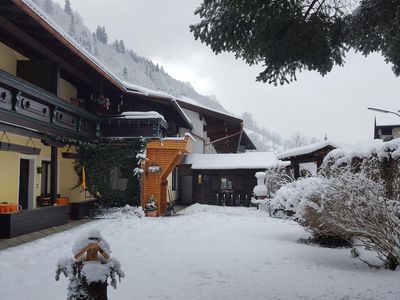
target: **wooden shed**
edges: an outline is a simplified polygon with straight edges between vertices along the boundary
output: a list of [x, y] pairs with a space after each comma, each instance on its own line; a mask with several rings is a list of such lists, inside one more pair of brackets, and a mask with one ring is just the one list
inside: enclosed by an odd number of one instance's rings
[[256, 184], [255, 173], [273, 167], [282, 166], [286, 166], [290, 163], [278, 161], [274, 153], [270, 152], [247, 152], [245, 153], [213, 154], [198, 154], [198, 153], [187, 155], [179, 166], [179, 171], [180, 193], [179, 202], [183, 204], [190, 204], [197, 203], [219, 205], [248, 205], [253, 193], [253, 189]]
[[287, 151], [281, 153], [277, 155], [277, 159], [284, 161], [289, 161], [294, 172], [294, 176], [297, 180], [301, 175], [301, 169], [312, 173], [318, 169], [322, 164], [325, 157], [329, 152], [340, 147], [335, 143], [333, 143], [327, 140], [326, 141], [311, 144], [291, 149]]

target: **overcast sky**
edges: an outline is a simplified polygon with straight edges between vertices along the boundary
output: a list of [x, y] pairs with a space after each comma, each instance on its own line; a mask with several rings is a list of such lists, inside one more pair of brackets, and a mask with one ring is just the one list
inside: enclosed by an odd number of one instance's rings
[[[225, 108], [234, 114], [239, 115], [245, 111], [249, 111], [260, 125], [281, 134], [285, 138], [298, 131], [306, 135], [321, 138], [326, 134], [335, 141], [345, 143], [355, 143], [373, 139], [373, 127], [374, 113], [365, 109], [370, 106], [394, 110], [400, 109], [400, 79], [395, 77], [391, 70], [391, 66], [386, 64], [381, 56], [377, 54], [367, 57], [352, 53], [348, 55], [346, 67], [337, 67], [324, 78], [316, 73], [304, 72], [298, 76], [298, 81], [289, 85], [275, 87], [254, 81], [262, 67], [250, 67], [234, 58], [232, 54], [214, 55], [210, 49], [194, 39], [189, 30], [189, 25], [198, 22], [198, 18], [192, 13], [202, 2], [199, 0], [71, 0], [72, 7], [78, 11], [84, 19], [87, 26], [93, 31], [97, 25], [105, 25], [111, 41], [117, 38], [124, 40], [126, 47], [131, 48], [140, 55], [148, 58], [162, 65], [167, 72], [177, 79], [190, 82], [198, 92], [208, 95], [215, 95]], [[65, 0], [55, 0], [61, 4]]]

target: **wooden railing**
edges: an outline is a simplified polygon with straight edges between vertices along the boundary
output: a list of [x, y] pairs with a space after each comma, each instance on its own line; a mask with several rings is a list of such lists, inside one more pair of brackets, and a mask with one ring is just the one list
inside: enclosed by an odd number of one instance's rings
[[85, 137], [89, 136], [94, 137], [100, 132], [98, 130], [100, 122], [100, 118], [84, 109], [74, 105], [49, 92], [38, 87], [20, 78], [14, 76], [0, 69], [0, 121], [1, 121], [25, 127], [45, 133], [56, 135], [74, 137]]

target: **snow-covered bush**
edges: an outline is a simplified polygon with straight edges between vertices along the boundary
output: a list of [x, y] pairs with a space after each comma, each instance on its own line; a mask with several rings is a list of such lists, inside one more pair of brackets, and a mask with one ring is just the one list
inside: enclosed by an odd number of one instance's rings
[[385, 194], [387, 198], [394, 199], [400, 201], [400, 139], [396, 139], [388, 142], [383, 142], [379, 140], [376, 140], [367, 144], [348, 147], [333, 150], [325, 157], [324, 162], [321, 168], [321, 173], [326, 175], [327, 174], [338, 172], [344, 167], [348, 167], [354, 172], [363, 172], [368, 174], [369, 178], [377, 182], [383, 181]]
[[290, 218], [296, 221], [312, 232], [314, 236], [348, 240], [356, 239], [367, 248], [376, 251], [380, 259], [384, 262], [386, 267], [394, 270], [400, 262], [400, 220], [398, 216], [400, 204], [396, 201], [389, 200], [385, 195], [385, 187], [383, 181], [372, 180], [367, 173], [363, 172], [354, 173], [350, 167], [338, 169], [326, 176], [313, 177], [301, 179], [282, 187], [271, 202], [272, 208], [291, 212]]
[[273, 197], [278, 190], [283, 186], [294, 181], [294, 175], [292, 171], [285, 168], [287, 167], [279, 166], [274, 168], [270, 168], [265, 171], [266, 175], [265, 183], [268, 191], [268, 196], [269, 198]]
[[301, 207], [304, 203], [308, 202], [312, 199], [320, 197], [321, 193], [325, 188], [325, 183], [322, 177], [310, 177], [306, 178], [301, 178], [297, 180], [282, 186], [275, 194], [274, 198], [270, 201], [269, 206], [272, 212], [284, 212], [289, 217], [293, 217], [298, 218], [297, 212]]

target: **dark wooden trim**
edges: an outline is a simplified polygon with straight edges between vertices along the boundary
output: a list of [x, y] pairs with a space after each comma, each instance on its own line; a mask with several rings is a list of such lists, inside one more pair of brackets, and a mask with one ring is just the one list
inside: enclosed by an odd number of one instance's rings
[[84, 134], [79, 135], [76, 131], [69, 130], [58, 126], [28, 117], [24, 115], [18, 114], [17, 112], [5, 110], [0, 108], [0, 120], [4, 122], [15, 124], [17, 126], [21, 126], [35, 130], [44, 133], [57, 135], [76, 138], [83, 137], [88, 137], [88, 135], [82, 135]]
[[22, 210], [21, 212], [8, 214], [0, 214], [0, 238], [10, 238], [21, 235], [57, 226], [67, 224], [68, 222], [68, 206], [51, 206], [53, 207], [48, 207], [30, 210]]
[[8, 143], [4, 142], [0, 142], [0, 151], [5, 151], [16, 152], [24, 154], [33, 155], [39, 155], [41, 151], [41, 149], [39, 148], [32, 147], [15, 144]]
[[23, 128], [7, 124], [0, 122], [0, 132], [5, 132], [20, 135], [28, 137], [30, 137], [41, 140], [43, 140], [47, 137], [45, 135]]
[[62, 152], [62, 156], [65, 160], [66, 159], [83, 160], [87, 158], [88, 157], [84, 155], [79, 153], [66, 152]]
[[51, 146], [51, 171], [50, 186], [50, 190], [51, 204], [55, 204], [57, 197], [57, 188], [58, 168], [58, 148], [54, 146]]
[[74, 202], [69, 204], [70, 208], [70, 218], [74, 220], [78, 220], [83, 218], [88, 215], [90, 209], [95, 208], [97, 201], [96, 199], [90, 199], [80, 202]]
[[22, 79], [14, 76], [0, 69], [0, 81], [10, 87], [20, 91], [28, 94], [38, 99], [54, 106], [67, 112], [71, 112], [76, 115], [85, 118], [94, 122], [99, 122], [100, 118], [84, 109], [69, 103], [61, 98]]

